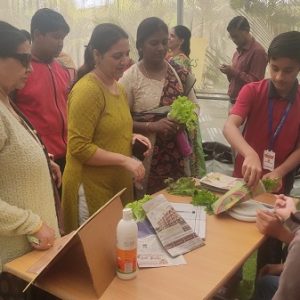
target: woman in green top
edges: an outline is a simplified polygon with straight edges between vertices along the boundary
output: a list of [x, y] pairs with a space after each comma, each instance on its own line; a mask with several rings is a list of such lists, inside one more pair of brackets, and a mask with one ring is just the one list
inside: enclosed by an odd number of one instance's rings
[[133, 199], [132, 177], [136, 183], [143, 179], [145, 172], [143, 165], [140, 161], [132, 158], [132, 143], [137, 137], [151, 147], [148, 139], [140, 135], [132, 135], [133, 124], [124, 90], [116, 81], [121, 77], [129, 59], [129, 48], [128, 35], [119, 27], [113, 24], [106, 23], [96, 26], [85, 51], [85, 61], [78, 73], [78, 80], [70, 92], [68, 104], [68, 142], [66, 164], [63, 179], [63, 204], [66, 233], [75, 229], [119, 191], [125, 187], [127, 188], [121, 197], [124, 204]]
[[189, 57], [190, 53], [190, 45], [191, 31], [186, 27], [182, 25], [177, 25], [170, 30], [169, 37], [168, 45], [169, 49], [169, 52], [167, 56], [168, 60], [172, 60], [176, 63], [185, 68], [190, 72], [191, 70], [191, 61]]

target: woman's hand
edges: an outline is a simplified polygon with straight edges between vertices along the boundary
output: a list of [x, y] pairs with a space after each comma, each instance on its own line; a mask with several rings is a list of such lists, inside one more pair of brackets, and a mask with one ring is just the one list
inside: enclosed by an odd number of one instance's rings
[[132, 143], [133, 145], [137, 139], [146, 145], [148, 149], [147, 151], [142, 154], [146, 157], [150, 155], [152, 151], [152, 147], [151, 143], [149, 139], [143, 135], [139, 134], [133, 134]]
[[280, 220], [273, 212], [260, 210], [257, 213], [256, 223], [257, 227], [262, 234], [268, 235], [277, 238], [280, 231], [283, 226], [281, 221]]
[[245, 156], [244, 161], [242, 167], [242, 173], [244, 180], [249, 187], [255, 187], [258, 183], [259, 179], [261, 178], [262, 170], [261, 163], [258, 155], [255, 151], [250, 154]]
[[155, 133], [167, 136], [175, 135], [176, 133], [180, 128], [180, 126], [176, 123], [172, 121], [167, 118], [163, 118], [159, 120], [154, 122], [151, 122], [151, 131], [155, 132]]
[[41, 228], [34, 234], [31, 234], [39, 241], [38, 245], [37, 243], [32, 243], [32, 245], [35, 249], [40, 250], [46, 250], [52, 247], [54, 243], [55, 237], [54, 230], [51, 228], [45, 223], [43, 223]]
[[50, 164], [53, 178], [58, 188], [61, 186], [62, 178], [61, 171], [59, 165], [57, 164], [52, 160], [50, 160]]
[[123, 163], [123, 167], [129, 171], [133, 174], [134, 180], [136, 182], [141, 182], [143, 179], [145, 175], [145, 169], [141, 161], [130, 157], [126, 157]]
[[294, 199], [281, 194], [282, 195], [274, 195], [276, 196], [275, 207], [275, 212], [282, 220], [286, 220], [290, 215], [291, 213], [295, 213], [296, 211], [296, 207]]
[[295, 235], [285, 227], [282, 223], [280, 218], [274, 213], [269, 211], [265, 211], [259, 210], [257, 213], [256, 221], [256, 225], [258, 229], [261, 233], [278, 239], [287, 244], [289, 244]]

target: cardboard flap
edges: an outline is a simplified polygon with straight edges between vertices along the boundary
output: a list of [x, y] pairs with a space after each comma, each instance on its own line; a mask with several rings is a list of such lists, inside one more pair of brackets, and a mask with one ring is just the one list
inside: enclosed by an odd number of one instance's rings
[[47, 259], [41, 259], [31, 266], [30, 270], [37, 270], [38, 274], [27, 287], [33, 283], [45, 290], [58, 296], [63, 299], [77, 300], [90, 299], [98, 299], [103, 293], [115, 276], [115, 266], [116, 228], [118, 221], [121, 219], [123, 206], [120, 197], [125, 189], [123, 189], [96, 212], [83, 224], [75, 232], [71, 233], [69, 238], [55, 251], [46, 251]]
[[122, 217], [122, 212], [123, 206], [120, 198], [117, 196], [116, 200], [112, 202], [107, 206], [103, 207], [101, 211], [101, 217], [97, 216], [90, 220], [88, 224], [81, 229], [78, 233], [84, 249], [84, 251], [93, 282], [93, 284], [98, 296], [100, 296], [108, 286], [115, 276], [116, 264], [115, 247], [116, 249], [116, 228], [119, 221]]
[[55, 263], [47, 267], [35, 282], [37, 286], [53, 294], [58, 295], [61, 299], [68, 300], [82, 300], [84, 299], [95, 300], [99, 298], [93, 286], [90, 270], [87, 263], [83, 247], [80, 239], [78, 235], [68, 244], [67, 251], [63, 251], [60, 256], [55, 259]]

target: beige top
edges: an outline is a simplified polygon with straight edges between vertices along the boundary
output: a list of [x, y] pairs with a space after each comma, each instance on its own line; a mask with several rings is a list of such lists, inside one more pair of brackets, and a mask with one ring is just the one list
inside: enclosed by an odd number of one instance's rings
[[57, 237], [59, 234], [52, 187], [50, 175], [46, 159], [41, 145], [15, 117], [11, 113], [0, 100], [0, 209], [0, 273], [3, 264], [31, 250], [31, 247], [27, 240], [27, 234], [33, 233], [39, 226], [42, 220], [55, 230]]
[[158, 80], [147, 78], [139, 69], [138, 64], [134, 64], [125, 72], [123, 76], [119, 81], [124, 87], [126, 91], [129, 105], [132, 112], [141, 112], [150, 110], [158, 107], [160, 103], [161, 96], [165, 80]]

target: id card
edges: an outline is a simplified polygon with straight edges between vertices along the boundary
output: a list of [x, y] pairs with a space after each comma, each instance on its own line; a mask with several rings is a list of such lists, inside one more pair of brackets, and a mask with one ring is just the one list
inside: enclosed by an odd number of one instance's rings
[[264, 150], [263, 157], [263, 169], [267, 170], [272, 171], [274, 170], [275, 162], [275, 152], [267, 150]]

